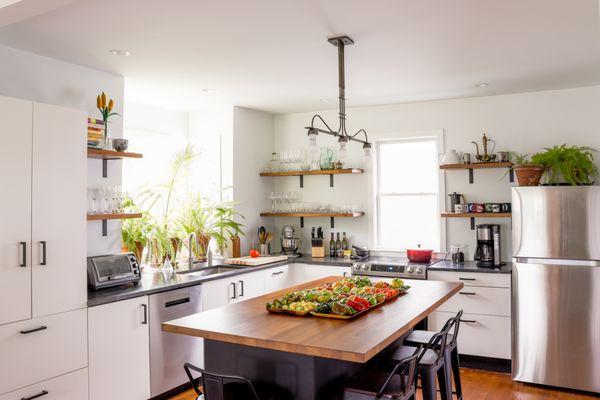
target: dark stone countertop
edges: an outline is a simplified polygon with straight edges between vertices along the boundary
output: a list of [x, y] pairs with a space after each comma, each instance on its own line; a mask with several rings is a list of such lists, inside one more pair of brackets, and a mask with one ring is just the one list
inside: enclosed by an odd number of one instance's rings
[[439, 262], [429, 267], [428, 266], [428, 271], [436, 271], [459, 272], [486, 273], [511, 274], [512, 270], [512, 263], [506, 262], [502, 267], [498, 268], [486, 268], [478, 267], [475, 261], [466, 261], [462, 264], [454, 264], [450, 261], [446, 260], [443, 260]]
[[[407, 258], [395, 257], [373, 256], [364, 260], [358, 260], [326, 257], [322, 258], [313, 258], [307, 254], [299, 258], [291, 258], [287, 260], [258, 267], [238, 267], [234, 270], [217, 274], [205, 276], [199, 276], [191, 274], [179, 274], [173, 273], [168, 276], [162, 273], [160, 269], [152, 270], [148, 267], [142, 274], [142, 280], [136, 285], [130, 284], [97, 291], [88, 291], [88, 307], [114, 302], [171, 290], [197, 285], [206, 282], [251, 272], [258, 271], [294, 263], [303, 264], [350, 267], [356, 261], [395, 262], [407, 262]], [[494, 273], [511, 274], [512, 264], [508, 263], [500, 269], [490, 269], [477, 267], [475, 261], [467, 261], [463, 264], [456, 265], [444, 260], [432, 260], [427, 270], [435, 271]]]

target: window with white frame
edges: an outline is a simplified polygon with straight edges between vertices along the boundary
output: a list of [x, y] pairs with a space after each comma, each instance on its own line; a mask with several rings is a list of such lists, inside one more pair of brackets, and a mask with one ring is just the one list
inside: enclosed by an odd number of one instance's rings
[[376, 142], [376, 165], [374, 181], [375, 200], [375, 248], [379, 250], [402, 251], [408, 248], [414, 248], [420, 243], [423, 248], [441, 251], [443, 245], [442, 241], [440, 217], [440, 177], [438, 164], [441, 136], [424, 137]]

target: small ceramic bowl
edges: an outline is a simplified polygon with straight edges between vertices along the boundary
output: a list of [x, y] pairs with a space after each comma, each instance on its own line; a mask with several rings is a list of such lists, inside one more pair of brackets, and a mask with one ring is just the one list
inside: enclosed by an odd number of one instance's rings
[[128, 140], [126, 139], [113, 139], [112, 143], [113, 147], [116, 151], [124, 152], [125, 151], [128, 149]]

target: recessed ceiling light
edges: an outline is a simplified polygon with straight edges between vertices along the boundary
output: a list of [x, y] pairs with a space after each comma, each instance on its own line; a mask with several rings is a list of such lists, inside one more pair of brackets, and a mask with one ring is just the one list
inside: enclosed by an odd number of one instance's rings
[[120, 49], [112, 49], [108, 51], [113, 55], [122, 56], [128, 57], [131, 53], [129, 51]]
[[205, 93], [210, 92], [214, 91], [212, 90], [214, 89], [204, 88], [200, 90]]
[[490, 85], [486, 82], [480, 82], [482, 83], [478, 83], [474, 85], [475, 87], [480, 88], [488, 87]]
[[325, 98], [321, 98], [323, 99], [320, 99], [320, 103], [321, 102], [325, 103], [329, 101], [329, 100]]

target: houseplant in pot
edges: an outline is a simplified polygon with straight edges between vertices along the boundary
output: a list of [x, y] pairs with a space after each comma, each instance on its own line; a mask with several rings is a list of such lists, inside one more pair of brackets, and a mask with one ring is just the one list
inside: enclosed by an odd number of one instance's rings
[[[127, 219], [123, 220], [121, 230], [123, 247], [128, 251], [134, 253], [135, 256], [139, 263], [141, 263], [144, 249], [148, 244], [151, 231], [151, 220], [147, 213], [144, 213], [141, 218]], [[127, 212], [140, 212], [131, 199], [125, 199], [123, 204]]]
[[511, 169], [515, 172], [519, 186], [535, 186], [539, 185], [544, 169], [544, 165], [538, 163], [531, 159], [528, 154], [511, 153], [510, 158], [513, 165]]
[[598, 168], [594, 162], [593, 154], [596, 150], [592, 148], [584, 146], [569, 146], [563, 144], [547, 148], [543, 151], [532, 156], [532, 162], [544, 166], [545, 183], [552, 185], [558, 185], [562, 184], [573, 185], [590, 185], [594, 183], [594, 178], [597, 178], [599, 174]]

